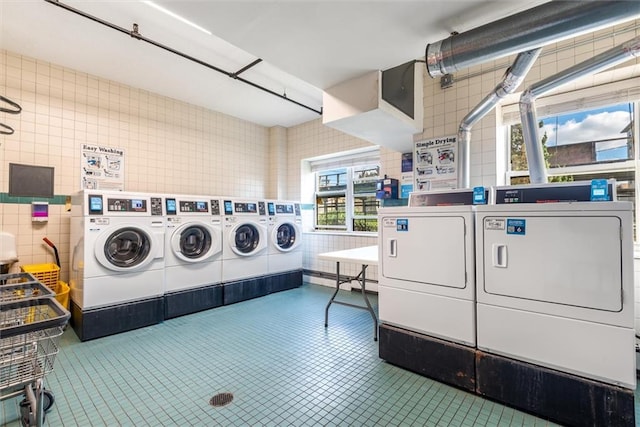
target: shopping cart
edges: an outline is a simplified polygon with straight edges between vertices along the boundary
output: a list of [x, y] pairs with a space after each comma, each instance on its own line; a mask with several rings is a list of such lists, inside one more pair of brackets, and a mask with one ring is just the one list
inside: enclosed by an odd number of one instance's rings
[[53, 405], [54, 399], [53, 394], [44, 389], [43, 381], [45, 376], [53, 370], [54, 361], [58, 351], [58, 341], [71, 314], [55, 300], [53, 292], [28, 273], [0, 274], [0, 400], [25, 395], [24, 400], [20, 403], [21, 421], [24, 426], [41, 426], [44, 420], [44, 414]]

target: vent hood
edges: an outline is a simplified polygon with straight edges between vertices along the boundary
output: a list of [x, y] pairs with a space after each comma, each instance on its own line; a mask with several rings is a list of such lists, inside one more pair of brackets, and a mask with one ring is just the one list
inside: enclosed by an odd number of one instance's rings
[[331, 87], [323, 93], [323, 124], [332, 128], [398, 152], [409, 152], [413, 150], [413, 135], [423, 131], [423, 67], [417, 66], [415, 60], [384, 71], [374, 71]]

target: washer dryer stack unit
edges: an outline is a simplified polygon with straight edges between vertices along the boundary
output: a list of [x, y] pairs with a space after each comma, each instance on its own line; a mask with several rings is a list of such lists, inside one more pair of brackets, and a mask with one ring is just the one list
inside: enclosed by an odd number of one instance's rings
[[164, 197], [166, 220], [165, 261], [165, 287], [164, 318], [167, 319], [215, 307], [222, 306], [222, 225], [220, 200], [214, 197], [177, 195]]
[[222, 264], [222, 281], [224, 282], [223, 301], [225, 305], [268, 294], [266, 275], [268, 271], [267, 244], [267, 222], [266, 205], [265, 201], [249, 200], [234, 200], [225, 198], [223, 202], [224, 214]]
[[70, 276], [72, 324], [79, 338], [84, 341], [158, 323], [163, 320], [164, 264], [164, 220], [162, 214], [161, 198], [137, 193], [93, 191], [86, 190], [72, 196], [72, 206], [70, 251], [72, 255]]
[[267, 201], [268, 221], [268, 284], [268, 293], [300, 287], [302, 283], [302, 222], [299, 202], [285, 201]]
[[589, 200], [589, 185], [559, 186], [551, 185], [495, 188], [496, 205], [478, 207], [476, 219], [477, 245], [477, 314], [478, 342], [477, 393], [569, 425], [634, 425], [634, 391], [636, 387], [634, 314], [633, 239], [632, 204], [626, 201], [535, 203], [553, 200]]
[[379, 276], [380, 357], [391, 363], [468, 390], [474, 391], [476, 330], [475, 313], [475, 275], [474, 202], [487, 203], [488, 191], [483, 188], [475, 191], [470, 189], [410, 194], [409, 207], [395, 208], [383, 208], [379, 210]]

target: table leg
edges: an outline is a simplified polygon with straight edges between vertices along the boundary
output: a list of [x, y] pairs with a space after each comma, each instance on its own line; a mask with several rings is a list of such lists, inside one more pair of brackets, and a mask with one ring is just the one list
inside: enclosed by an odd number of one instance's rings
[[363, 264], [361, 274], [361, 291], [365, 302], [367, 306], [367, 309], [371, 315], [374, 323], [374, 341], [377, 341], [378, 337], [378, 329], [377, 318], [373, 309], [370, 303], [366, 294], [366, 268], [369, 266]]
[[329, 308], [332, 303], [337, 295], [340, 288], [340, 262], [336, 262], [336, 275], [337, 273], [336, 282], [336, 288], [325, 309], [325, 327], [328, 327], [328, 316]]

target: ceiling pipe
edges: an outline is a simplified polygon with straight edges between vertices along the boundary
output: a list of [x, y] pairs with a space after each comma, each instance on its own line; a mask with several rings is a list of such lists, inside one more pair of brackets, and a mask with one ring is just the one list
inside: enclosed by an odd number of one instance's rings
[[147, 43], [203, 66], [226, 76], [255, 88], [318, 114], [322, 116], [322, 109], [318, 110], [302, 103], [287, 97], [286, 93], [280, 94], [272, 90], [239, 76], [239, 74], [260, 63], [263, 60], [259, 58], [246, 66], [235, 72], [229, 72], [213, 65], [165, 45], [146, 37], [139, 33], [137, 24], [133, 23], [133, 30], [129, 30], [63, 3], [58, 0], [43, 0], [46, 2], [105, 26], [136, 39]]
[[429, 75], [433, 78], [452, 73], [458, 70], [506, 56], [535, 48], [605, 26], [610, 26], [628, 19], [640, 16], [640, 1], [552, 1], [494, 22], [447, 38], [426, 46], [426, 67]]
[[582, 77], [595, 74], [627, 61], [640, 55], [640, 36], [633, 39], [563, 71], [547, 78], [531, 86], [522, 93], [519, 105], [529, 172], [531, 184], [547, 183], [547, 174], [542, 143], [539, 138], [535, 101], [537, 97], [545, 95], [561, 86], [574, 81]]
[[512, 66], [508, 68], [502, 81], [496, 86], [492, 92], [488, 95], [473, 109], [463, 118], [459, 126], [458, 135], [458, 156], [459, 160], [458, 175], [458, 186], [461, 188], [470, 188], [470, 152], [471, 128], [497, 105], [502, 99], [516, 90], [524, 80], [526, 76], [538, 57], [542, 49], [538, 48], [532, 50], [520, 53], [516, 58]]

